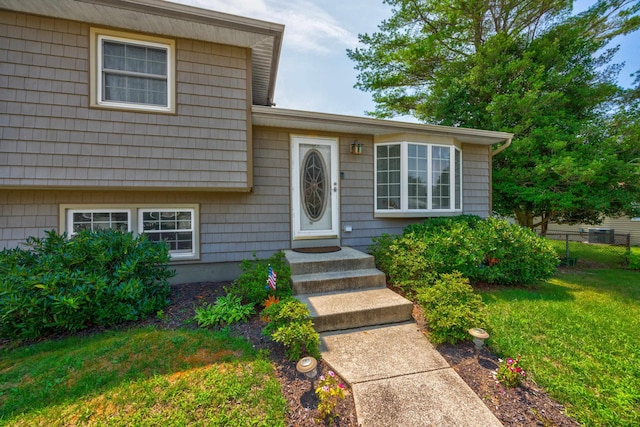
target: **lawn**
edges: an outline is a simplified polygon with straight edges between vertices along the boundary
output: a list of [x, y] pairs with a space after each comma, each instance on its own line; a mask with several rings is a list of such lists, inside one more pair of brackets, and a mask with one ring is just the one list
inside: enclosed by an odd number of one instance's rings
[[149, 328], [140, 328], [127, 331], [112, 331], [89, 337], [74, 337], [11, 349], [0, 350], [0, 424], [16, 426], [123, 425], [155, 426], [194, 425], [221, 426], [285, 426], [286, 403], [267, 354], [255, 351], [247, 341], [229, 336], [223, 332], [214, 333], [204, 330], [165, 330]]
[[613, 426], [640, 426], [640, 273], [619, 268], [620, 255], [612, 253], [609, 248], [598, 245], [574, 246], [572, 250], [580, 259], [598, 262], [602, 267], [591, 269], [580, 267], [560, 270], [554, 278], [534, 289], [512, 289], [504, 288], [483, 292], [483, 299], [487, 304], [492, 328], [491, 349], [505, 357], [522, 355], [522, 364], [533, 379], [566, 407], [568, 414], [584, 425]]

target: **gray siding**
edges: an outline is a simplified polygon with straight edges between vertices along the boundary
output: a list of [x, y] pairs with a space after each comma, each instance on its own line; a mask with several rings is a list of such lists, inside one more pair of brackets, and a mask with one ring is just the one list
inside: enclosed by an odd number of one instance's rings
[[490, 147], [464, 144], [462, 148], [463, 166], [463, 213], [468, 214], [477, 215], [483, 217], [488, 217], [491, 213], [491, 208], [490, 204], [491, 196], [491, 178]]
[[[132, 204], [200, 204], [200, 243], [201, 263], [236, 262], [252, 256], [254, 250], [259, 257], [265, 257], [278, 250], [290, 247], [291, 236], [290, 201], [290, 133], [303, 134], [300, 130], [293, 131], [271, 128], [254, 128], [254, 164], [255, 186], [251, 193], [156, 191], [74, 191], [50, 190], [0, 190], [0, 247], [14, 247], [30, 236], [42, 236], [45, 230], [58, 228], [58, 204]], [[398, 234], [407, 224], [423, 221], [421, 218], [373, 218], [373, 137], [365, 135], [340, 135], [340, 170], [345, 176], [340, 182], [341, 208], [341, 226], [350, 225], [354, 231], [342, 234], [342, 245], [365, 249], [371, 242], [371, 238], [385, 233]], [[464, 168], [464, 212], [485, 216], [489, 211], [488, 200], [488, 148], [464, 145], [463, 150]], [[350, 144], [355, 139], [364, 144], [362, 155], [350, 155]]]
[[249, 122], [247, 110], [249, 51], [241, 48], [181, 39], [176, 40], [177, 72], [177, 114], [165, 114], [108, 110], [89, 107], [89, 25], [76, 22], [1, 11], [0, 16], [0, 176], [0, 187], [62, 188], [199, 189], [230, 189], [245, 190], [250, 187]]

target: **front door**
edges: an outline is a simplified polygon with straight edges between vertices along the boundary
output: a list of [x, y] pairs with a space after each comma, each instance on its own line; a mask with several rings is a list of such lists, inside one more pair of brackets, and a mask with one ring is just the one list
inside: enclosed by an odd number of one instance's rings
[[292, 197], [293, 247], [298, 247], [320, 245], [339, 245], [338, 148], [338, 138], [321, 137], [292, 136], [292, 170], [291, 177]]

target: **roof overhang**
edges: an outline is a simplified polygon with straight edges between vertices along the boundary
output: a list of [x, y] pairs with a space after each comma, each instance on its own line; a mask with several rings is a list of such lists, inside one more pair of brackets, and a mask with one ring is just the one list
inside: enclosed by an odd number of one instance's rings
[[452, 137], [463, 143], [482, 145], [490, 145], [509, 142], [513, 137], [512, 133], [499, 132], [457, 127], [453, 127], [377, 119], [371, 118], [302, 111], [257, 106], [253, 106], [252, 113], [252, 124], [258, 126], [341, 133], [370, 135], [377, 136], [405, 133], [416, 133]]
[[223, 44], [250, 48], [252, 53], [252, 89], [253, 103], [259, 105], [273, 105], [276, 77], [284, 30], [283, 25], [159, 0], [57, 0], [53, 1], [33, 0], [0, 0], [0, 9], [8, 10], [84, 22], [92, 24], [119, 28], [166, 36], [193, 39]]

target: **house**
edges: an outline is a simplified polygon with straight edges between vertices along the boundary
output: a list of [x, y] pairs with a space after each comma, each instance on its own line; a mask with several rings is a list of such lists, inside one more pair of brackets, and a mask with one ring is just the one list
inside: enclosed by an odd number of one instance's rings
[[169, 241], [177, 282], [234, 278], [240, 260], [253, 256], [267, 257], [280, 249], [334, 245], [366, 249], [375, 235], [400, 232], [407, 224], [430, 217], [475, 214], [485, 217], [491, 214], [491, 157], [494, 144], [509, 145], [512, 134], [273, 108], [276, 76], [284, 29], [282, 25], [156, 0], [0, 0], [0, 247], [10, 248], [52, 229], [72, 235], [80, 229], [114, 228]]

